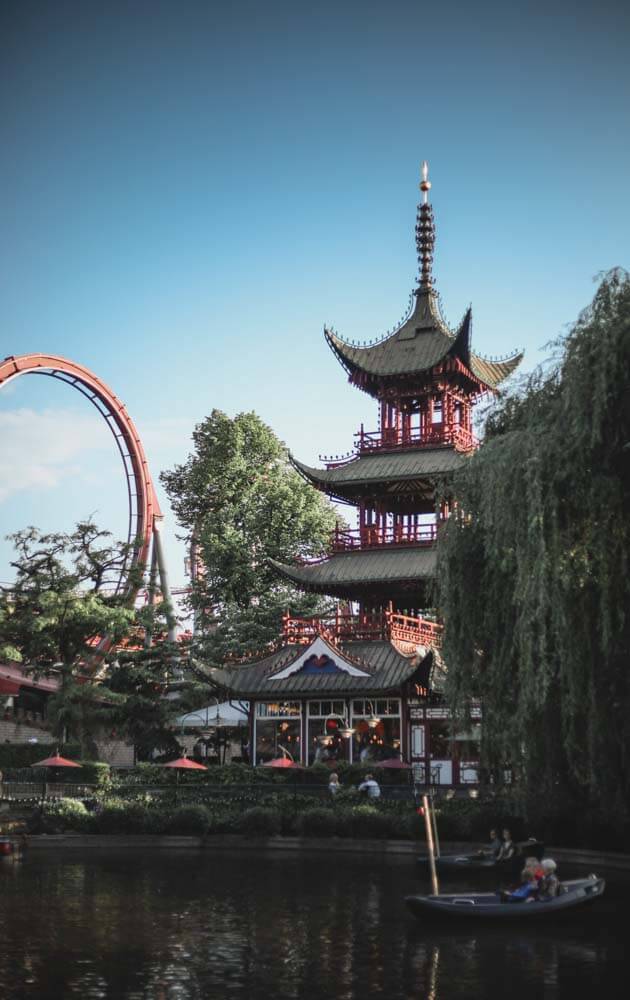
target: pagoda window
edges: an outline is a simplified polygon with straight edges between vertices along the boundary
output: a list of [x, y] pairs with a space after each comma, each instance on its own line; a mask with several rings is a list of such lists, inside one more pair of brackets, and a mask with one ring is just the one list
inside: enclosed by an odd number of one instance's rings
[[463, 423], [462, 415], [463, 413], [463, 409], [461, 401], [456, 400], [454, 403], [453, 412], [453, 419], [455, 424], [459, 425]]
[[443, 410], [442, 399], [439, 397], [432, 401], [431, 410], [431, 423], [434, 425], [443, 423]]
[[301, 708], [300, 702], [276, 701], [257, 703], [255, 709], [255, 729], [254, 733], [255, 763], [259, 764], [283, 756], [288, 752], [293, 760], [300, 763], [301, 755], [302, 731]]
[[[307, 746], [308, 764], [319, 762], [350, 761], [350, 741], [342, 737], [339, 732], [344, 722], [347, 718], [347, 706], [343, 700], [323, 700], [321, 701], [309, 701], [307, 705], [307, 731], [308, 735]], [[330, 742], [326, 742], [321, 739], [325, 734]]]
[[361, 699], [352, 701], [351, 724], [355, 731], [352, 741], [352, 762], [363, 762], [367, 763], [400, 756], [401, 744], [401, 699], [381, 699], [373, 700]]
[[301, 716], [301, 703], [298, 701], [276, 701], [274, 702], [258, 702], [256, 705], [256, 718], [288, 718]]
[[451, 727], [449, 721], [437, 721], [432, 719], [430, 725], [430, 736], [429, 741], [430, 751], [430, 755], [433, 759], [448, 758], [452, 756], [452, 746]]

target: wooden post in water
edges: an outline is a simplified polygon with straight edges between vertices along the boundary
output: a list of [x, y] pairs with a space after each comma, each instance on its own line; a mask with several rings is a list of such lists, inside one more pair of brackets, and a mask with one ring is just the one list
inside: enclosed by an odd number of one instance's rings
[[432, 824], [430, 812], [430, 807], [429, 796], [425, 794], [422, 796], [428, 852], [429, 850], [429, 861], [433, 895], [439, 895], [439, 888], [435, 860], [435, 851], [433, 837]]
[[432, 826], [434, 839], [435, 857], [439, 858], [441, 853], [437, 827], [436, 815], [435, 810], [433, 792], [430, 792], [430, 798], [431, 810]]

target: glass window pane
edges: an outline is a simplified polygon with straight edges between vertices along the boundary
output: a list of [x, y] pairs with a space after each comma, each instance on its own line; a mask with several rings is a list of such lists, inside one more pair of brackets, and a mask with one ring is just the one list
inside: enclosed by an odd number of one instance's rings
[[447, 721], [443, 721], [431, 720], [429, 741], [430, 749], [430, 757], [437, 759], [451, 757], [451, 741], [450, 726]]
[[262, 719], [256, 721], [256, 763], [260, 764], [266, 761], [284, 756], [284, 750], [298, 763], [301, 755], [300, 748], [301, 744], [300, 735], [300, 719], [294, 719], [281, 721], [274, 719]]
[[259, 718], [266, 718], [299, 717], [301, 714], [301, 706], [300, 702], [260, 702], [256, 704], [256, 716]]
[[353, 741], [353, 762], [366, 762], [381, 760], [400, 756], [400, 718], [388, 717], [381, 720], [375, 728], [371, 730], [366, 720], [356, 720]]
[[308, 726], [308, 765], [317, 762], [348, 761], [350, 740], [343, 739], [335, 729], [326, 728], [326, 734], [330, 739], [330, 743], [324, 743], [317, 738], [324, 733], [324, 720], [310, 720]]

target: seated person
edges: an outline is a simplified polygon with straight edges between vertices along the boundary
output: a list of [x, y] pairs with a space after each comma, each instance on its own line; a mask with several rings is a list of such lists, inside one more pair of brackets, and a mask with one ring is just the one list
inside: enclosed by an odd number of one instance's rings
[[542, 870], [542, 877], [539, 882], [539, 893], [538, 898], [543, 901], [547, 901], [556, 897], [559, 894], [560, 884], [556, 874], [557, 867], [556, 862], [549, 858], [545, 858], [539, 863]]
[[372, 774], [367, 774], [364, 781], [358, 786], [358, 791], [367, 795], [368, 799], [375, 799], [380, 797], [381, 793], [380, 786], [374, 778]]
[[544, 873], [540, 864], [535, 857], [528, 857], [526, 861], [520, 877], [520, 885], [516, 888], [512, 890], [505, 890], [500, 893], [501, 901], [515, 903], [524, 901], [529, 902], [533, 901], [539, 898], [539, 892]]
[[515, 845], [512, 839], [511, 831], [507, 828], [504, 828], [502, 832], [502, 843], [496, 858], [499, 861], [511, 860], [515, 853]]
[[499, 837], [496, 828], [492, 828], [489, 833], [489, 847], [487, 851], [479, 853], [489, 853], [493, 859], [497, 859], [501, 851], [503, 844], [502, 840]]

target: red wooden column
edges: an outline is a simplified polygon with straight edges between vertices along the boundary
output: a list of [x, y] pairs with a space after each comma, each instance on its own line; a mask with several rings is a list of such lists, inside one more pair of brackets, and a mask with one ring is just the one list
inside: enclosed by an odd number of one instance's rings
[[448, 391], [444, 391], [443, 396], [443, 415], [445, 440], [452, 441], [454, 432], [454, 418], [453, 397]]

